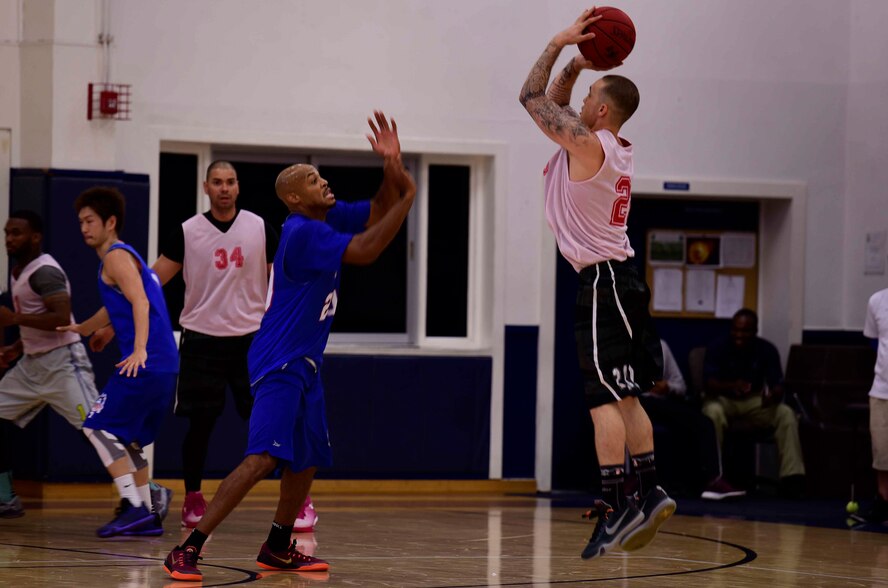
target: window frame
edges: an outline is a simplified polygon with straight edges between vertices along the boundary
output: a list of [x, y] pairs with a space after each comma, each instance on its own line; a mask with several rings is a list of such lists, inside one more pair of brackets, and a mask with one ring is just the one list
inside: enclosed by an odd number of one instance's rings
[[[424, 349], [434, 354], [449, 350], [459, 354], [487, 350], [492, 346], [494, 268], [494, 156], [438, 153], [404, 154], [402, 159], [417, 183], [417, 198], [408, 217], [407, 302], [406, 333], [331, 333], [327, 347], [327, 353], [421, 353]], [[429, 181], [430, 165], [453, 165], [469, 167], [469, 221], [467, 309], [465, 337], [427, 337], [425, 315], [427, 310]], [[374, 167], [380, 164], [372, 156], [347, 149], [308, 149], [249, 145], [219, 145], [179, 141], [161, 141], [158, 151], [198, 155], [198, 184], [195, 188], [195, 214], [209, 211], [209, 203], [203, 191], [203, 180], [206, 168], [213, 161], [219, 159], [268, 163], [284, 163], [305, 162], [316, 166], [323, 165]], [[152, 229], [152, 241], [157, 242], [157, 226]]]

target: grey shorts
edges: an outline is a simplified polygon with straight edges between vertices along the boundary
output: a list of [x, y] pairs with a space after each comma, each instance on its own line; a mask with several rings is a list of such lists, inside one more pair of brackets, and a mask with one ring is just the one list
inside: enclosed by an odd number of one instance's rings
[[870, 426], [872, 441], [873, 469], [881, 471], [888, 471], [888, 400], [874, 397], [870, 397]]
[[6, 373], [0, 381], [0, 418], [10, 420], [20, 427], [25, 427], [47, 404], [77, 429], [81, 429], [86, 416], [98, 396], [91, 364], [82, 343], [78, 342], [37, 355], [24, 355], [15, 366]]

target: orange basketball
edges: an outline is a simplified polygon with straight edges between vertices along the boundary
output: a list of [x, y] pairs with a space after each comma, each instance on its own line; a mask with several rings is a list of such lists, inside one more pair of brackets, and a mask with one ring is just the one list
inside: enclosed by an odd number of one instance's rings
[[582, 55], [597, 67], [604, 69], [608, 69], [621, 64], [631, 52], [635, 44], [636, 34], [634, 24], [626, 13], [616, 8], [610, 7], [597, 7], [592, 15], [603, 17], [586, 28], [583, 33], [594, 32], [596, 37], [578, 44], [578, 48]]

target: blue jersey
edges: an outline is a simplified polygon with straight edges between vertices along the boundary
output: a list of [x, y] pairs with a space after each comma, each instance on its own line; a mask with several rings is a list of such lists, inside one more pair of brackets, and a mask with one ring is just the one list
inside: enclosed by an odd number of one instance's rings
[[248, 353], [248, 363], [251, 382], [254, 383], [270, 372], [298, 358], [307, 357], [320, 365], [336, 309], [342, 257], [354, 234], [363, 231], [369, 217], [370, 205], [369, 200], [356, 203], [338, 202], [328, 213], [326, 222], [317, 221], [296, 213], [290, 214], [282, 228], [280, 244], [275, 256], [269, 289], [268, 307]]
[[[140, 265], [142, 282], [149, 304], [149, 332], [147, 344], [147, 354], [146, 369], [155, 372], [178, 372], [178, 354], [166, 305], [159, 279], [155, 273], [131, 246], [119, 242], [114, 244], [108, 249], [108, 253], [116, 249], [123, 249], [133, 255]], [[100, 294], [113, 326], [123, 358], [130, 356], [134, 348], [135, 329], [132, 306], [119, 288], [110, 286], [103, 281], [101, 276], [104, 264], [103, 260], [99, 266], [98, 284]]]

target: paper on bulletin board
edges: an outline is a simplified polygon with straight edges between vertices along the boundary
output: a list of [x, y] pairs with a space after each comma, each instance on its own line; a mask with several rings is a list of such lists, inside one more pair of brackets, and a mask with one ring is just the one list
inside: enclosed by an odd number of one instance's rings
[[716, 303], [715, 288], [716, 285], [715, 280], [716, 273], [712, 270], [692, 270], [687, 272], [685, 280], [685, 290], [684, 307], [686, 311], [695, 312], [714, 312]]
[[717, 276], [716, 295], [716, 303], [715, 314], [717, 318], [731, 318], [739, 310], [744, 307], [745, 280], [745, 276], [733, 275], [726, 275], [722, 274]]
[[751, 233], [724, 233], [721, 238], [722, 267], [746, 268], [750, 268], [754, 267], [756, 258], [755, 243], [756, 242], [755, 235]]
[[667, 268], [655, 268], [653, 271], [653, 310], [658, 311], [682, 311], [682, 292], [683, 272], [681, 269]]
[[886, 231], [878, 231], [866, 233], [864, 274], [868, 275], [884, 275], [886, 266]]

